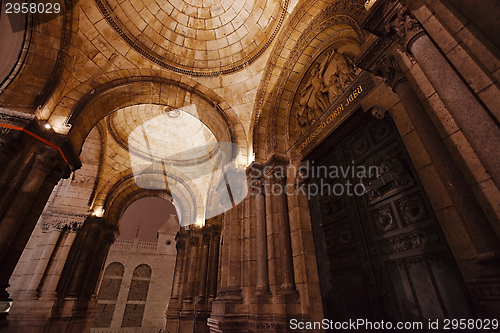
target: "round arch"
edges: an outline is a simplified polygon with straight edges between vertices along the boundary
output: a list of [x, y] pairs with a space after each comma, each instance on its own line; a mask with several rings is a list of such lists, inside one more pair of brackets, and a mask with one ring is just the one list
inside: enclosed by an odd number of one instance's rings
[[365, 12], [364, 1], [357, 0], [352, 2], [338, 1], [327, 3], [320, 1], [303, 2], [295, 7], [287, 29], [283, 30], [277, 44], [273, 50], [269, 60], [257, 95], [253, 113], [254, 121], [251, 126], [252, 140], [252, 145], [256, 160], [263, 163], [268, 159], [271, 152], [277, 153], [282, 155], [286, 155], [287, 118], [293, 99], [306, 69], [310, 67], [315, 58], [318, 54], [318, 50], [324, 50], [337, 41], [343, 39], [352, 39], [362, 44], [365, 37], [358, 23]]
[[[65, 103], [61, 103], [56, 106], [49, 121], [56, 130], [63, 131], [70, 126], [68, 134], [75, 150], [79, 151], [86, 137], [92, 128], [102, 119], [111, 113], [122, 108], [139, 104], [155, 104], [167, 106], [173, 108], [180, 108], [195, 104], [199, 119], [210, 129], [219, 142], [229, 142], [237, 144], [241, 151], [242, 156], [248, 156], [248, 148], [246, 135], [243, 127], [235, 112], [217, 94], [192, 79], [183, 79], [176, 80], [153, 76], [138, 76], [119, 79], [108, 82], [97, 87], [69, 106]], [[73, 90], [78, 91], [79, 86]], [[64, 113], [68, 116], [61, 117]]]
[[[187, 185], [186, 181], [177, 175], [168, 175], [171, 179], [176, 179], [177, 185], [172, 192], [168, 187], [166, 190], [152, 189], [148, 189], [137, 186], [133, 174], [129, 172], [128, 174], [123, 176], [120, 180], [97, 195], [93, 204], [94, 213], [99, 211], [95, 207], [102, 207], [104, 213], [104, 217], [109, 224], [114, 225], [118, 224], [125, 211], [133, 202], [146, 197], [157, 197], [162, 198], [170, 202], [176, 207], [180, 223], [189, 223], [196, 220], [202, 212], [197, 205], [197, 199], [200, 195], [194, 192], [195, 189]], [[158, 174], [155, 176], [163, 176], [163, 174]]]

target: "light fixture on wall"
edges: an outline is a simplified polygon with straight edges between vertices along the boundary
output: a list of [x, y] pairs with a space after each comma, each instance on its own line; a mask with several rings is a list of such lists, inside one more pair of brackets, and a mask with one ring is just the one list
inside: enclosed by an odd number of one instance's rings
[[102, 207], [99, 207], [95, 209], [94, 210], [91, 215], [97, 217], [103, 217], [105, 211], [104, 210]]
[[368, 12], [373, 5], [374, 5], [377, 0], [366, 0], [365, 3], [365, 8]]

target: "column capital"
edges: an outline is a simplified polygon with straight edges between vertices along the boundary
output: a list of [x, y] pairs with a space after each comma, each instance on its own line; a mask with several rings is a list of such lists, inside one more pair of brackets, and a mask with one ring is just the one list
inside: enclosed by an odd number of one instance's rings
[[[64, 172], [64, 176], [69, 176], [70, 172], [78, 169], [82, 166], [79, 157], [79, 152], [75, 151], [67, 135], [58, 134], [51, 129], [45, 129], [42, 123], [33, 115], [0, 108], [0, 151], [5, 147], [14, 154], [22, 148], [22, 144], [26, 142], [30, 142], [35, 144], [42, 148], [46, 146], [47, 150], [55, 149], [61, 161], [61, 163], [67, 171]], [[13, 146], [9, 146], [9, 141], [11, 145], [14, 144]]]
[[399, 44], [407, 53], [411, 54], [410, 50], [413, 42], [426, 33], [416, 18], [415, 19], [407, 7], [400, 1], [393, 1], [377, 1], [369, 11], [362, 23], [362, 27], [377, 36], [389, 39]]
[[81, 229], [84, 232], [88, 232], [94, 237], [98, 238], [101, 234], [104, 241], [110, 244], [114, 243], [115, 239], [119, 233], [118, 227], [113, 225], [108, 224], [104, 217], [99, 217], [91, 215], [88, 215], [85, 219], [84, 223]]
[[48, 210], [42, 214], [42, 223], [41, 227], [43, 231], [48, 231], [53, 229], [62, 230], [66, 230], [74, 232], [79, 230], [83, 225], [84, 222], [87, 215], [85, 214], [74, 214], [66, 212], [61, 212]]
[[183, 250], [187, 248], [187, 241], [189, 240], [190, 232], [187, 230], [183, 228], [181, 228], [177, 233], [175, 237], [176, 245], [177, 249], [179, 250]]
[[310, 168], [310, 164], [307, 162], [302, 162], [297, 170], [295, 177], [295, 181], [297, 185], [302, 185], [308, 182], [310, 178], [309, 175]]
[[425, 34], [425, 32], [420, 24], [417, 19], [413, 17], [413, 16], [407, 7], [402, 6], [397, 9], [396, 13], [393, 17], [385, 26], [385, 28], [389, 35], [393, 39], [397, 41], [406, 53], [411, 54], [411, 47], [414, 41], [421, 36]]
[[6, 154], [9, 159], [17, 153], [21, 148], [23, 144], [21, 136], [22, 132], [8, 128], [0, 128], [0, 153]]
[[373, 69], [373, 74], [378, 77], [382, 79], [395, 92], [398, 85], [407, 80], [407, 79], [393, 55], [390, 54], [385, 57], [385, 59]]

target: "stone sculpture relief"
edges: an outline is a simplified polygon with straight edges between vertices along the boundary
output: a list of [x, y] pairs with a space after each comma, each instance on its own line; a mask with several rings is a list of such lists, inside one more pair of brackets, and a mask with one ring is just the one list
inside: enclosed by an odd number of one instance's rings
[[295, 115], [300, 135], [303, 135], [307, 130], [325, 111], [340, 95], [350, 84], [356, 76], [356, 69], [350, 56], [333, 49], [323, 61], [319, 64], [313, 64], [311, 71], [311, 75], [306, 84], [299, 93], [300, 95], [298, 100], [297, 111]]

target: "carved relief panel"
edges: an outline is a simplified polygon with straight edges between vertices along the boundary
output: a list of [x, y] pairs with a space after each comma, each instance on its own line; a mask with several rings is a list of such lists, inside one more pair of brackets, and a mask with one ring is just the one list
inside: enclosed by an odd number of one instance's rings
[[310, 126], [326, 111], [349, 86], [360, 72], [354, 65], [354, 60], [356, 56], [360, 52], [358, 44], [353, 41], [343, 41], [332, 45], [321, 53], [310, 66], [306, 73], [303, 77], [296, 91], [292, 106], [290, 122], [291, 136], [293, 142], [305, 133]]

